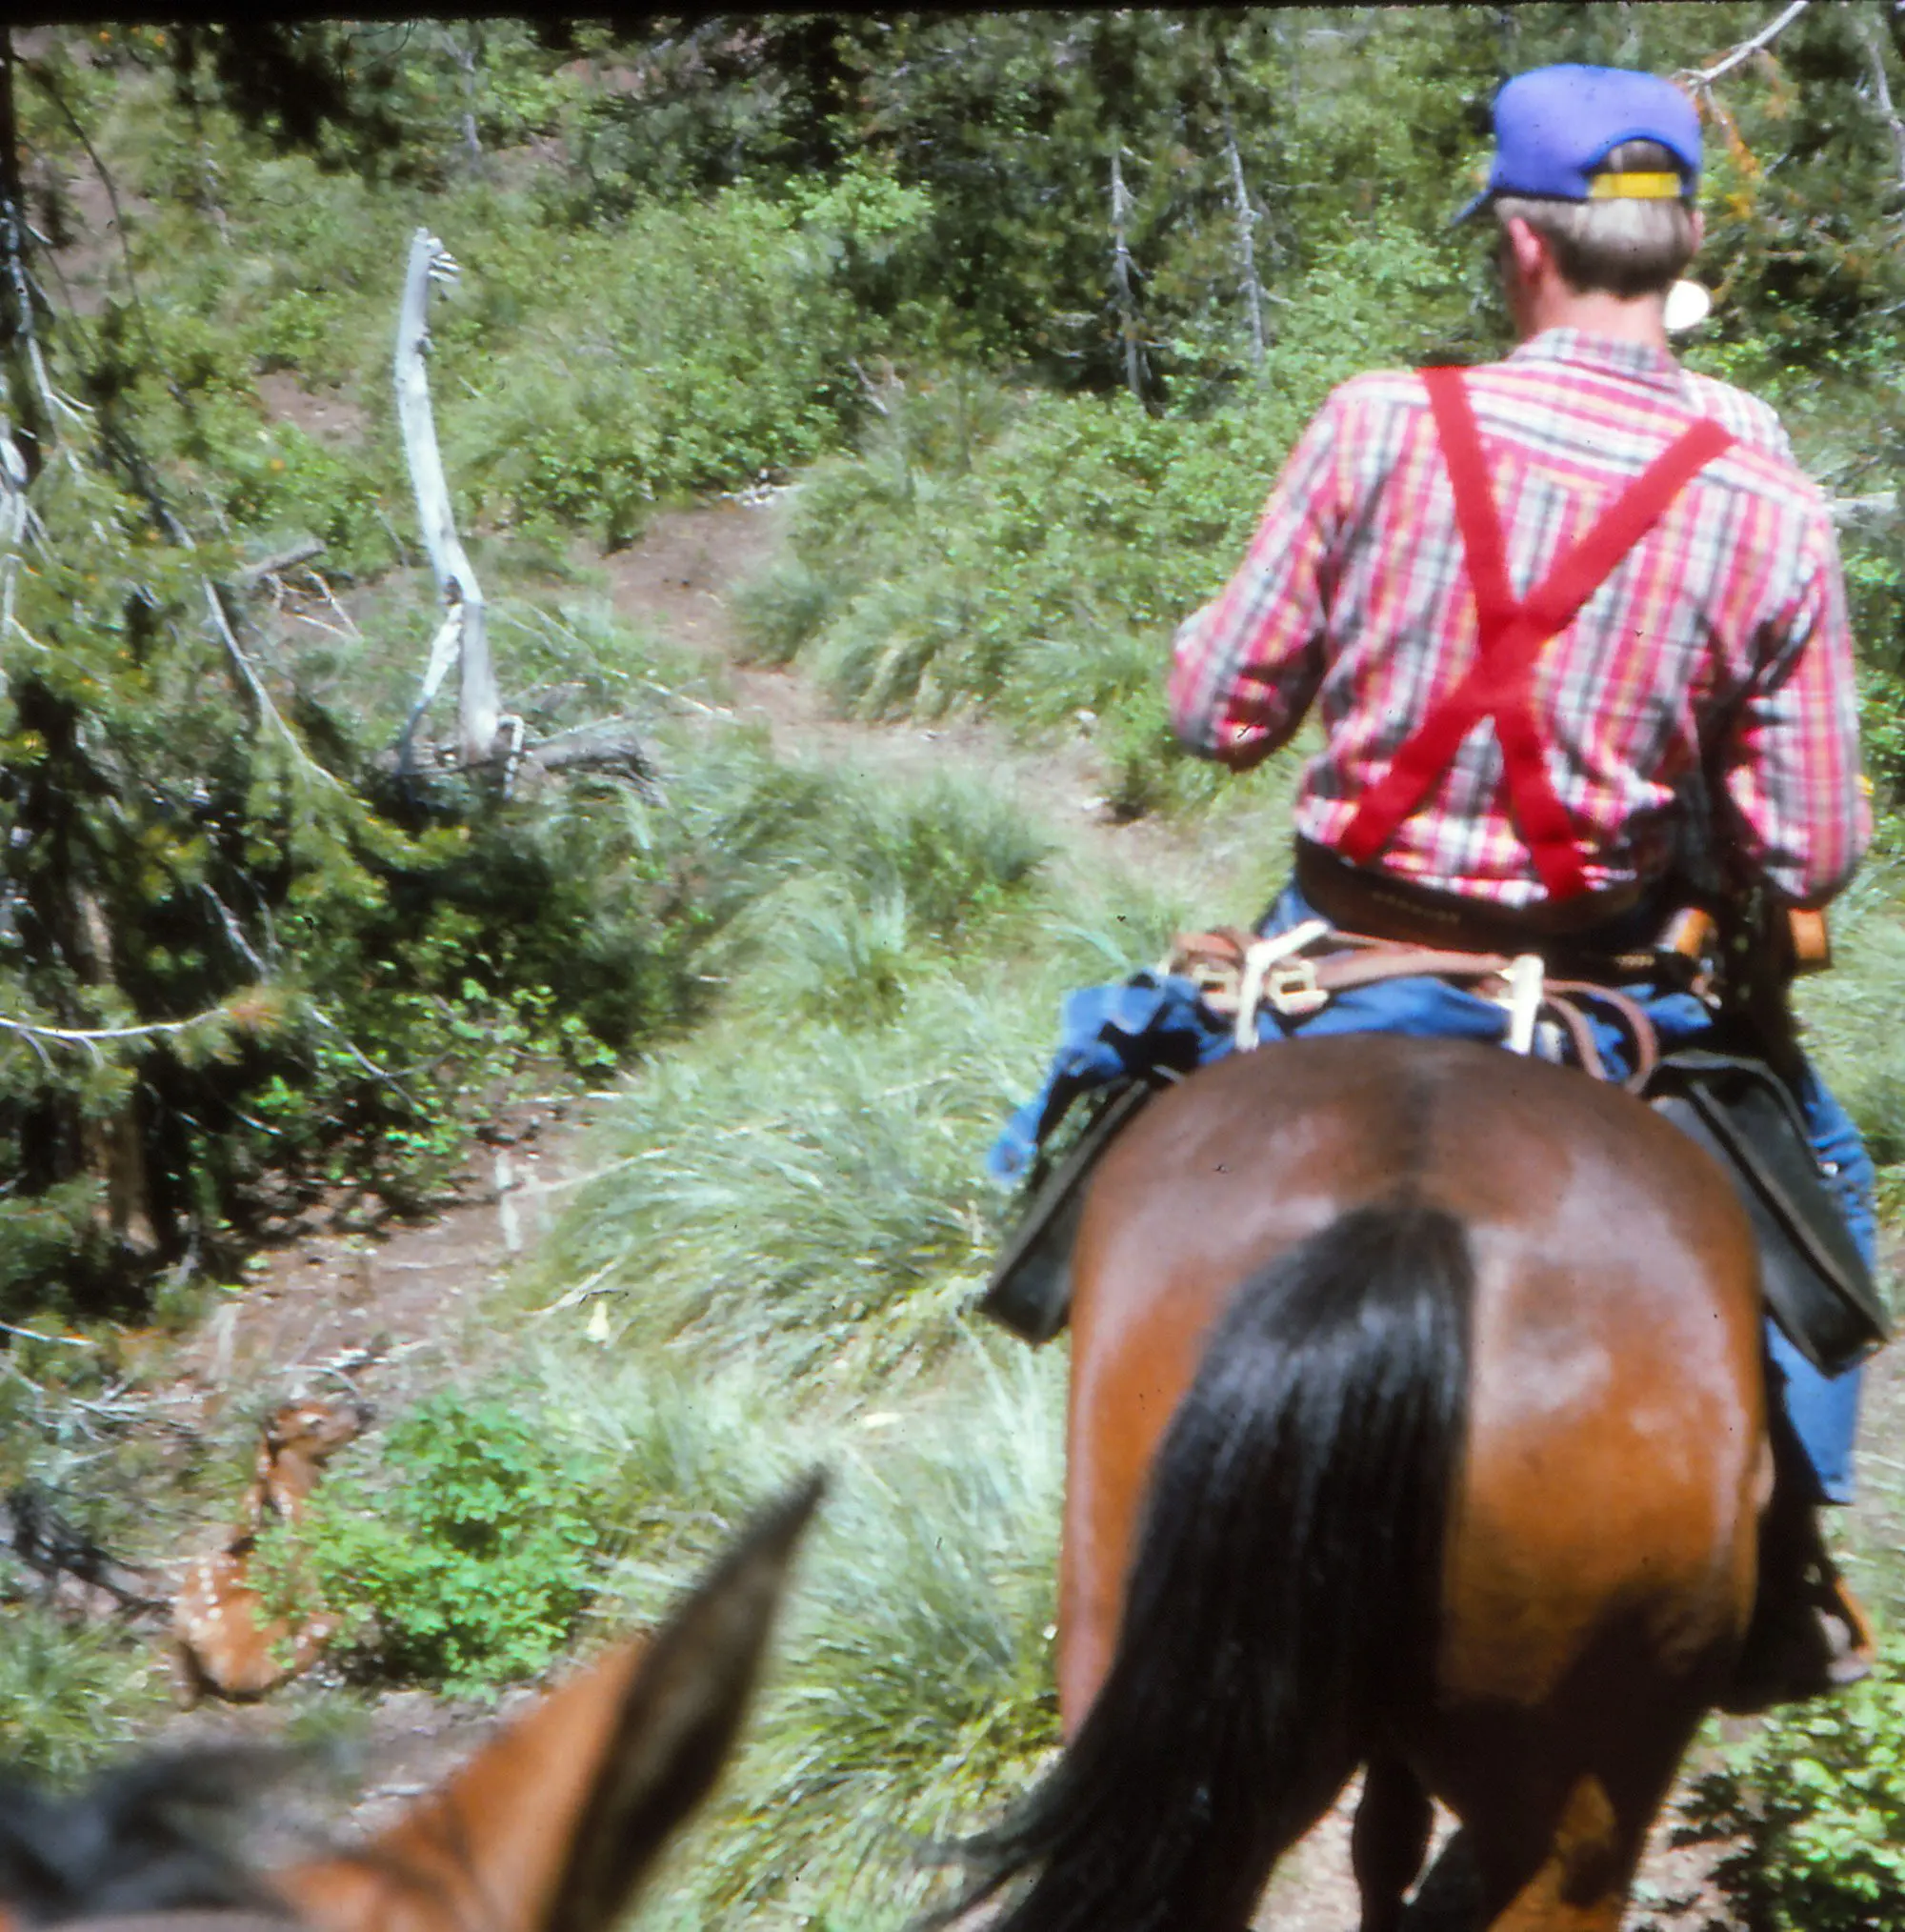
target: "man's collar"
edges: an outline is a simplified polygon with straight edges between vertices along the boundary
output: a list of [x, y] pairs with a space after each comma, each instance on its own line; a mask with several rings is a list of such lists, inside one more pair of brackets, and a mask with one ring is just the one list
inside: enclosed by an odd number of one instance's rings
[[1507, 358], [1511, 363], [1555, 362], [1582, 366], [1681, 392], [1685, 377], [1677, 360], [1667, 351], [1633, 341], [1590, 333], [1574, 328], [1554, 326], [1521, 343]]

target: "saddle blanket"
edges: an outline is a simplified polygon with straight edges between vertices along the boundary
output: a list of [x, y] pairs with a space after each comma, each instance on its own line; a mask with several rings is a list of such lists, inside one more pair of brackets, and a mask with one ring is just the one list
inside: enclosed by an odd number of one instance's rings
[[[1143, 971], [1125, 981], [1074, 991], [1062, 1004], [1059, 1042], [1042, 1087], [1008, 1122], [987, 1156], [987, 1171], [996, 1181], [1014, 1186], [1031, 1173], [1042, 1149], [1075, 1101], [1120, 1078], [1178, 1077], [1236, 1050], [1232, 1024], [1204, 1006], [1196, 984], [1183, 976]], [[1399, 978], [1340, 992], [1315, 1014], [1285, 1017], [1267, 1005], [1256, 1014], [1259, 1042], [1362, 1032], [1505, 1043], [1511, 1023], [1508, 1010], [1489, 999], [1427, 976]], [[1679, 989], [1653, 991], [1643, 982], [1624, 988], [1655, 1027], [1662, 1055], [1709, 1042], [1715, 1022], [1712, 1009], [1693, 994]], [[1622, 1079], [1633, 1072], [1633, 1045], [1624, 1029], [1592, 1010], [1586, 1017], [1610, 1076]]]
[[[1703, 1145], [1731, 1175], [1758, 1237], [1763, 1292], [1772, 1319], [1810, 1364], [1830, 1379], [1860, 1359], [1888, 1334], [1889, 1315], [1869, 1265], [1823, 1180], [1806, 1124], [1791, 1096], [1763, 1064], [1717, 1051], [1714, 1010], [1691, 993], [1641, 980], [1620, 990], [1654, 1028], [1661, 1057], [1647, 1093], [1655, 1108]], [[988, 1169], [1000, 1181], [1034, 1184], [1023, 1218], [999, 1258], [980, 1308], [1029, 1341], [1048, 1340], [1065, 1323], [1070, 1304], [1070, 1258], [1087, 1178], [1102, 1152], [1155, 1088], [1237, 1050], [1234, 1024], [1208, 1006], [1193, 979], [1153, 971], [1074, 993], [1063, 1003], [1061, 1043], [1041, 1091], [1013, 1117], [989, 1155]], [[1501, 1044], [1514, 1023], [1507, 1007], [1434, 976], [1413, 976], [1340, 989], [1313, 1012], [1256, 1008], [1257, 1041], [1373, 1032]], [[1634, 1072], [1633, 1034], [1583, 1002], [1578, 1014], [1606, 1077], [1624, 1080]], [[1054, 1168], [1047, 1145], [1075, 1102], [1103, 1099]], [[1547, 1057], [1568, 1064], [1573, 1042], [1559, 1027], [1536, 1034]]]

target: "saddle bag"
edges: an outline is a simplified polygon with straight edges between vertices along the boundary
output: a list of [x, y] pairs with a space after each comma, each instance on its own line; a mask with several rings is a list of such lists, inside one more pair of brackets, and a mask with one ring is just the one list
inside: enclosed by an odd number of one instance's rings
[[1097, 1108], [1069, 1150], [1035, 1186], [1021, 1221], [997, 1260], [978, 1309], [1031, 1344], [1041, 1344], [1060, 1332], [1068, 1320], [1072, 1297], [1071, 1260], [1085, 1196], [1085, 1184], [1108, 1144], [1165, 1081], [1135, 1077], [1113, 1081], [1095, 1097]]
[[1759, 1249], [1764, 1298], [1770, 1314], [1799, 1352], [1826, 1376], [1836, 1376], [1872, 1353], [1889, 1335], [1889, 1313], [1819, 1170], [1802, 1117], [1787, 1085], [1762, 1061], [1707, 1051], [1686, 1049], [1664, 1057], [1645, 1097], [1654, 1108], [1705, 1148], [1728, 1174], [1751, 1219]]

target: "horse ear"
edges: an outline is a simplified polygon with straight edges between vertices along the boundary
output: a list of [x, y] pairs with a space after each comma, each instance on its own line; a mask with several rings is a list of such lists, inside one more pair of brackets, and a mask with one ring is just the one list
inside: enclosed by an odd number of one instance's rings
[[282, 1897], [320, 1932], [611, 1932], [664, 1841], [711, 1788], [739, 1727], [795, 1546], [824, 1486], [817, 1476], [762, 1514], [650, 1642], [620, 1645], [560, 1686], [364, 1850], [283, 1870], [274, 1879]]
[[618, 1723], [579, 1825], [544, 1932], [609, 1932], [624, 1912], [639, 1879], [670, 1836], [712, 1786], [740, 1724], [796, 1542], [819, 1498], [824, 1480], [816, 1475], [759, 1519], [655, 1639], [623, 1699]]

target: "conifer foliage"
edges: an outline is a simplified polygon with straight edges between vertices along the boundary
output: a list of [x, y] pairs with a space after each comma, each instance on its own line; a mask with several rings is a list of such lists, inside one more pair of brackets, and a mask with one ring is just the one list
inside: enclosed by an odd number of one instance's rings
[[[510, 806], [481, 782], [407, 783], [361, 711], [326, 703], [284, 654], [269, 609], [272, 504], [235, 493], [215, 388], [165, 355], [133, 283], [89, 318], [60, 301], [48, 237], [62, 183], [43, 177], [37, 211], [20, 160], [30, 143], [15, 116], [86, 139], [73, 100], [99, 77], [54, 40], [25, 55], [0, 33], [0, 521], [9, 531], [0, 579], [0, 1316], [61, 1298], [82, 1310], [118, 1304], [164, 1267], [211, 1264], [291, 1187], [345, 1170], [401, 1201], [454, 1146], [452, 1097], [481, 1077], [497, 1037], [604, 1059], [647, 1017], [644, 958], [662, 921], [638, 903], [605, 912], [588, 892], [592, 876], [641, 866], [633, 838], [607, 839], [561, 808]], [[248, 113], [296, 100], [302, 68], [222, 42], [221, 79]], [[586, 978], [607, 944], [618, 955], [622, 987], [592, 1001]], [[132, 34], [99, 57], [150, 59], [166, 36]]]

